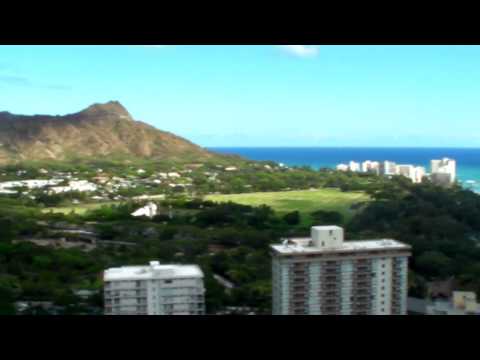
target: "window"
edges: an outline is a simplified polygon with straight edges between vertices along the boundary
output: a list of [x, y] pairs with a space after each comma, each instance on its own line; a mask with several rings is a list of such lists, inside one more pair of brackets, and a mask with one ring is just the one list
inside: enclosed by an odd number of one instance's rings
[[165, 280], [164, 283], [166, 284], [170, 284], [174, 281], [170, 280]]
[[329, 230], [329, 235], [332, 236], [333, 234], [333, 230]]

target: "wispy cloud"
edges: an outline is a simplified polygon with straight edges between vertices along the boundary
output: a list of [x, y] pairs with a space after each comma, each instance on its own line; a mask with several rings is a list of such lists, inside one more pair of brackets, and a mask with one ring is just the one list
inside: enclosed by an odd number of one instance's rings
[[12, 75], [0, 75], [0, 84], [2, 83], [7, 85], [14, 86], [33, 87], [54, 90], [71, 90], [71, 87], [65, 85], [55, 84], [42, 84], [34, 83], [25, 77]]
[[293, 55], [300, 57], [313, 57], [317, 55], [319, 51], [319, 46], [317, 45], [277, 45], [285, 51]]
[[60, 85], [50, 84], [52, 85], [47, 85], [41, 86], [47, 89], [56, 90], [65, 91], [72, 90], [72, 87], [65, 85]]
[[5, 83], [11, 85], [29, 86], [33, 85], [32, 84], [27, 78], [18, 76], [6, 75], [0, 75], [0, 82]]

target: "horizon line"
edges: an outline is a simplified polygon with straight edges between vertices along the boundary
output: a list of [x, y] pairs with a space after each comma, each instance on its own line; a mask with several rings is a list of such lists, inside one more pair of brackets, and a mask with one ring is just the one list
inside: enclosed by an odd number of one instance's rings
[[433, 147], [431, 146], [202, 146], [205, 148], [216, 149], [247, 149], [258, 148], [271, 149], [275, 148], [304, 149], [318, 148], [331, 149], [463, 149], [480, 150], [480, 146], [476, 147], [462, 146], [464, 147], [456, 146]]

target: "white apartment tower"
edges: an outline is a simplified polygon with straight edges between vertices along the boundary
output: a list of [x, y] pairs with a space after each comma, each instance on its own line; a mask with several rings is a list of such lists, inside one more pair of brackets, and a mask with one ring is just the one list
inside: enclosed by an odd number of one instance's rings
[[360, 163], [354, 161], [350, 161], [349, 166], [349, 170], [353, 172], [359, 172], [361, 167], [360, 164]]
[[418, 166], [414, 168], [414, 176], [415, 180], [414, 183], [422, 183], [423, 179], [426, 175], [426, 171], [424, 167]]
[[104, 271], [104, 287], [105, 315], [201, 315], [205, 313], [203, 273], [197, 265], [162, 265], [157, 261], [151, 261], [148, 266], [126, 266], [118, 268], [111, 268]]
[[378, 163], [380, 162], [367, 160], [368, 161], [364, 161], [361, 166], [362, 168], [362, 172], [369, 172], [376, 173], [378, 176], [379, 172], [380, 168], [379, 170], [380, 164]]
[[434, 180], [436, 174], [443, 174], [439, 177], [442, 179], [446, 176], [442, 175], [445, 174], [449, 175], [449, 179], [450, 183], [454, 183], [456, 179], [456, 161], [452, 159], [446, 158], [441, 159], [443, 160], [431, 160], [431, 169], [432, 179]]
[[408, 259], [411, 250], [409, 246], [394, 240], [344, 241], [344, 233], [342, 228], [337, 226], [316, 226], [311, 228], [311, 236], [307, 238], [296, 238], [284, 239], [282, 244], [272, 246], [272, 275], [273, 315], [403, 315], [407, 313], [407, 287]]
[[385, 162], [380, 163], [380, 174], [385, 175], [396, 175], [397, 173], [397, 166], [395, 162], [387, 161], [383, 161]]
[[416, 182], [415, 169], [416, 168], [412, 165], [397, 165], [397, 169], [396, 172], [399, 176], [400, 175], [404, 176], [408, 178], [414, 183]]

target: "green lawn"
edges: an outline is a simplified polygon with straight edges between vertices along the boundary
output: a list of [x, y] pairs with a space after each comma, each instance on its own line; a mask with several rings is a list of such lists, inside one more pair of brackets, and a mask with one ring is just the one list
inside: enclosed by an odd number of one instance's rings
[[347, 222], [354, 215], [355, 211], [350, 209], [352, 204], [369, 200], [369, 196], [361, 192], [342, 192], [336, 189], [318, 189], [314, 190], [253, 193], [221, 195], [208, 195], [204, 199], [219, 202], [226, 202], [230, 201], [241, 204], [254, 206], [265, 205], [272, 207], [278, 214], [283, 214], [297, 210], [301, 213], [303, 223], [308, 222], [311, 218], [307, 215], [313, 211], [320, 210], [336, 211], [342, 213]]

